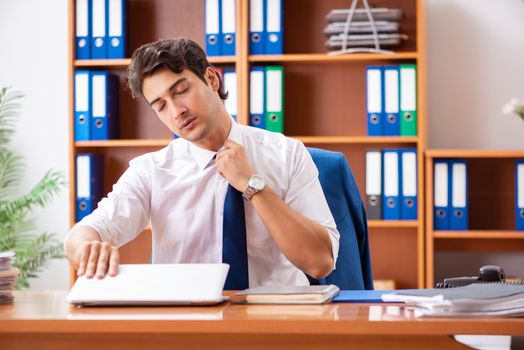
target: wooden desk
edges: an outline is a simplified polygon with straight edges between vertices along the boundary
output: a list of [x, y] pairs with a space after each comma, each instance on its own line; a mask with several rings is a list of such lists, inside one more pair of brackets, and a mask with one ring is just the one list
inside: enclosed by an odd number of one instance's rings
[[316, 306], [240, 305], [228, 302], [211, 307], [98, 307], [76, 308], [65, 301], [67, 291], [54, 292], [17, 292], [14, 305], [0, 305], [0, 349], [69, 349], [215, 349], [357, 349], [369, 348], [374, 349], [465, 349], [466, 347], [454, 341], [449, 334], [491, 334], [524, 335], [524, 319], [487, 318], [483, 319], [414, 319], [411, 313], [400, 306], [379, 304], [333, 304]]

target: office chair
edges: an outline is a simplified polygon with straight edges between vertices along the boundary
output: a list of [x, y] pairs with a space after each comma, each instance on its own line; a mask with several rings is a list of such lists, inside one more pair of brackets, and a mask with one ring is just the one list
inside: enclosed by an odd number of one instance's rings
[[363, 290], [372, 290], [373, 286], [369, 247], [367, 223], [364, 205], [352, 173], [343, 154], [315, 148], [307, 148], [319, 172], [319, 178], [323, 191], [340, 234], [340, 245], [336, 268], [331, 274], [320, 280], [316, 280], [308, 276], [312, 284], [335, 284], [342, 289]]

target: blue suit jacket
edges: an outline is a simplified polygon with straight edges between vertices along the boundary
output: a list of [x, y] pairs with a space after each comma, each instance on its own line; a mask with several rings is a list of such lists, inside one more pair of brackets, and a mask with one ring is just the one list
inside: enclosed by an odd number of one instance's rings
[[343, 289], [361, 290], [365, 289], [372, 290], [373, 286], [369, 247], [367, 223], [364, 205], [354, 178], [343, 154], [315, 148], [307, 148], [319, 170], [319, 179], [327, 201], [340, 234], [340, 244], [338, 257], [335, 270], [325, 278], [317, 282], [321, 284], [335, 284]]

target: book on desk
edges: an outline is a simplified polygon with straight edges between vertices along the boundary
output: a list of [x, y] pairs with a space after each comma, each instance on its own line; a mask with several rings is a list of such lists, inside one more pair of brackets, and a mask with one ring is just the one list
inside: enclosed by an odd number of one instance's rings
[[282, 286], [260, 287], [247, 289], [236, 294], [238, 296], [246, 296], [245, 302], [249, 304], [323, 304], [331, 301], [335, 295], [339, 293], [340, 289], [334, 285], [314, 285], [310, 286]]

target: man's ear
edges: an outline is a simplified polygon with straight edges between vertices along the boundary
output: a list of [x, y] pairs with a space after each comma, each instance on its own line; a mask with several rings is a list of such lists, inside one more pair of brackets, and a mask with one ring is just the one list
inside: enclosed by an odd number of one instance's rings
[[216, 92], [219, 88], [219, 82], [218, 73], [211, 67], [207, 67], [205, 73], [204, 73], [207, 83], [211, 86], [212, 90]]

